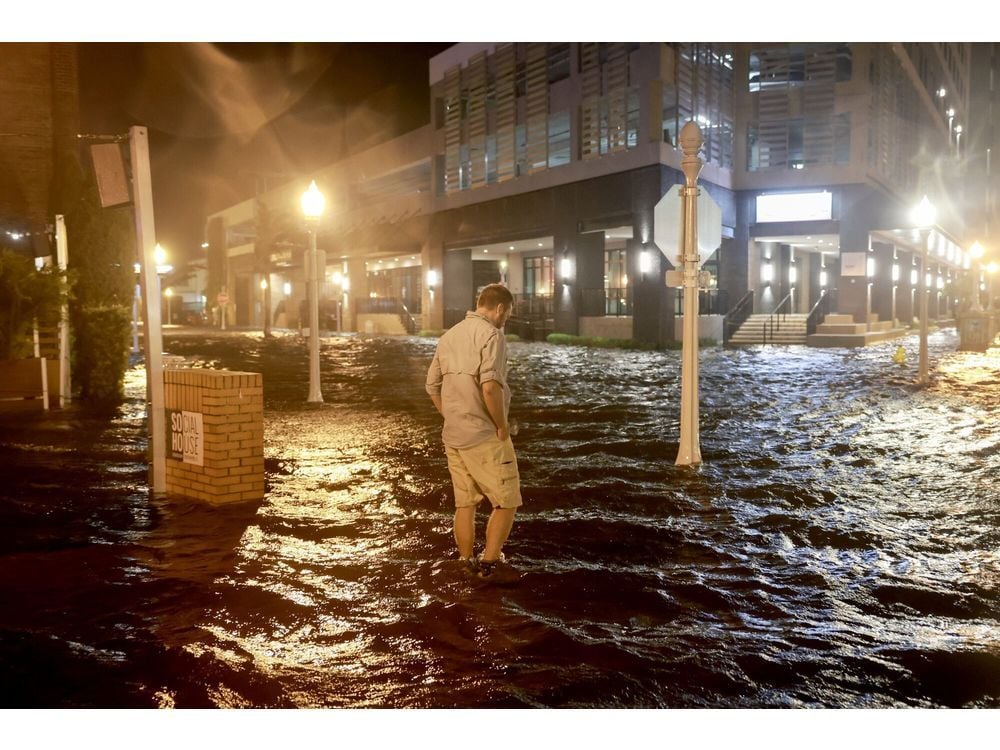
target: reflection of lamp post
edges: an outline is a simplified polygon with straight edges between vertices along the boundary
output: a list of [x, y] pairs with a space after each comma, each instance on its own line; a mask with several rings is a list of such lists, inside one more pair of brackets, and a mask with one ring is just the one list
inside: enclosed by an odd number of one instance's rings
[[138, 314], [141, 296], [141, 290], [140, 275], [141, 269], [140, 265], [137, 261], [134, 265], [134, 269], [136, 281], [133, 298], [132, 323], [133, 335], [132, 353], [137, 354], [139, 350], [138, 343]]
[[174, 294], [173, 289], [168, 287], [165, 291], [165, 295], [167, 300], [167, 325], [172, 324], [172, 298]]
[[[978, 271], [974, 274], [969, 273], [974, 276], [974, 281], [971, 285], [972, 289], [972, 297], [970, 310], [976, 312], [982, 312], [983, 309], [980, 300], [979, 277], [981, 271]], [[968, 253], [970, 258], [975, 261], [981, 261], [985, 251], [980, 243], [976, 240], [970, 248]]]
[[988, 274], [988, 281], [987, 288], [988, 300], [987, 309], [996, 313], [997, 309], [994, 297], [994, 280], [1000, 267], [996, 261], [992, 261], [985, 267]]
[[307, 285], [310, 313], [310, 330], [309, 353], [310, 358], [308, 403], [323, 403], [323, 398], [320, 387], [319, 348], [318, 330], [319, 326], [318, 293], [318, 257], [316, 235], [319, 221], [324, 209], [325, 199], [318, 189], [316, 182], [312, 181], [308, 190], [301, 196], [301, 203], [310, 237], [310, 245], [307, 263]]
[[919, 310], [920, 321], [919, 369], [918, 383], [922, 385], [926, 384], [928, 379], [928, 287], [926, 267], [929, 234], [936, 220], [936, 210], [925, 194], [921, 201], [913, 210], [911, 216], [918, 229], [921, 241], [921, 266], [919, 276], [920, 285], [918, 291], [920, 298]]

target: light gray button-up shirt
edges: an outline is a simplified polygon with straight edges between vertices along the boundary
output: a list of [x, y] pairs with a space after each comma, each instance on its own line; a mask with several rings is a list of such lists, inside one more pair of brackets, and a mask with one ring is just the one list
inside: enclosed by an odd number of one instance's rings
[[484, 401], [480, 385], [493, 379], [502, 385], [505, 419], [509, 411], [510, 392], [507, 382], [507, 358], [506, 341], [502, 330], [498, 329], [485, 317], [475, 312], [468, 312], [465, 319], [444, 333], [438, 343], [426, 380], [426, 389], [429, 394], [441, 396], [444, 425], [441, 438], [446, 446], [456, 448], [471, 448], [484, 442], [496, 434], [496, 427], [489, 414]]

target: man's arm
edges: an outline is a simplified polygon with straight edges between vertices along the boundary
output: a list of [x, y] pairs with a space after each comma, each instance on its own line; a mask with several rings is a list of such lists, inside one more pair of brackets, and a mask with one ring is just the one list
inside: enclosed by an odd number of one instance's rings
[[509, 427], [504, 416], [503, 389], [501, 384], [495, 380], [488, 380], [481, 385], [485, 405], [490, 416], [496, 427], [496, 433], [499, 440], [506, 441], [509, 437]]
[[440, 414], [443, 416], [443, 409], [441, 395], [441, 390], [443, 377], [437, 352], [436, 351], [428, 371], [425, 387], [434, 405]]

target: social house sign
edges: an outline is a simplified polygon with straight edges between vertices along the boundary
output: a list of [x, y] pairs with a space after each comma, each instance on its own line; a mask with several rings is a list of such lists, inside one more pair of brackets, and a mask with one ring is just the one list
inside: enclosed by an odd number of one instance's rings
[[167, 441], [171, 459], [200, 466], [204, 466], [203, 447], [204, 440], [203, 417], [202, 413], [167, 409]]

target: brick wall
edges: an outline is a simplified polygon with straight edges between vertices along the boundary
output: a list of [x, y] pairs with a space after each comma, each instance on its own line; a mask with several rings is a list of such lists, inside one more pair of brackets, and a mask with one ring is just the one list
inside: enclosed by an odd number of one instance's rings
[[171, 429], [170, 412], [186, 412], [202, 415], [202, 465], [172, 457], [172, 443], [168, 438], [166, 468], [168, 493], [186, 496], [219, 503], [262, 499], [265, 489], [263, 447], [263, 399], [262, 374], [254, 373], [189, 369], [165, 369], [164, 373], [165, 407], [168, 411], [167, 430]]
[[0, 188], [0, 230], [42, 232], [53, 221], [49, 214], [50, 194], [56, 151], [75, 148], [79, 122], [79, 92], [76, 44], [20, 43], [0, 43]]

